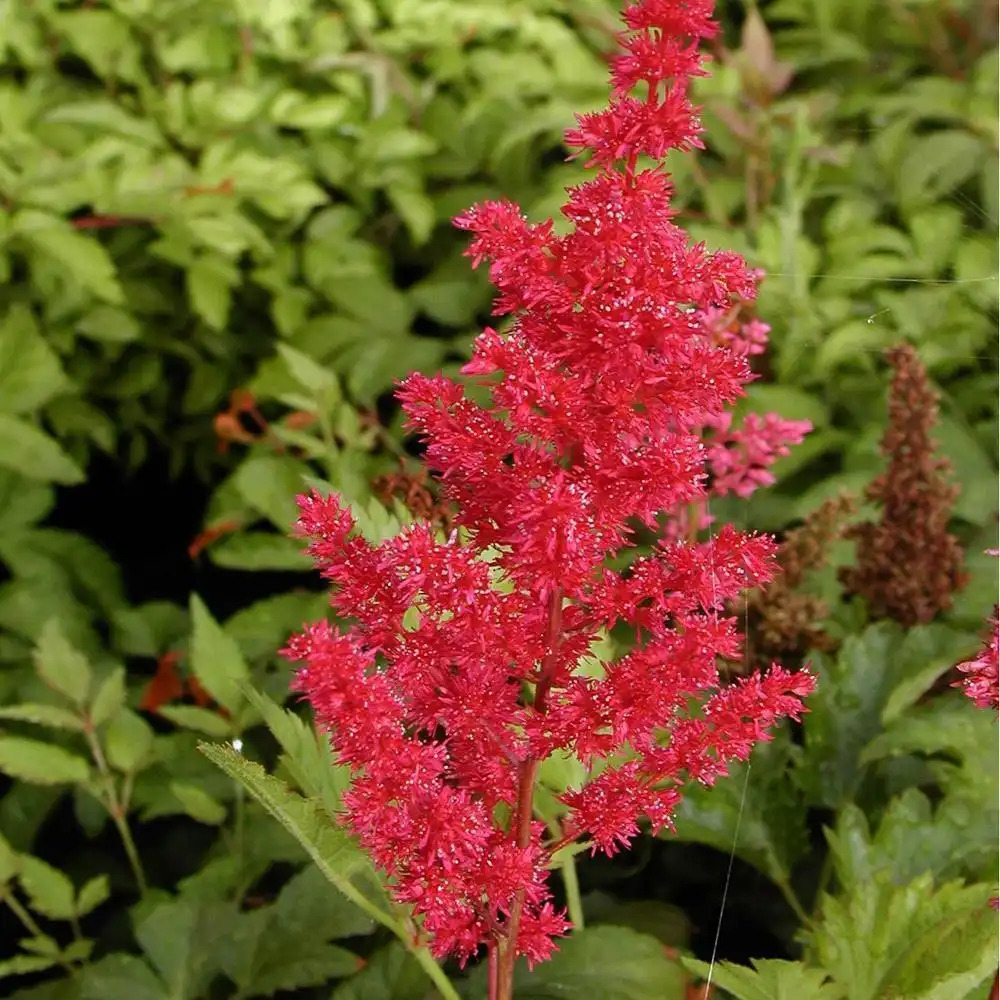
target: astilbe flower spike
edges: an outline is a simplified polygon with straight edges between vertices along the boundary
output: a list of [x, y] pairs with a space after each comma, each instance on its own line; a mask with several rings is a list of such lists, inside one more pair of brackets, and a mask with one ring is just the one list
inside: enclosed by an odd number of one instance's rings
[[[455, 504], [456, 526], [444, 540], [425, 522], [375, 546], [357, 535], [351, 513], [336, 496], [300, 496], [298, 530], [333, 590], [331, 604], [345, 627], [316, 623], [291, 641], [286, 655], [302, 663], [296, 681], [354, 778], [344, 800], [345, 820], [382, 870], [396, 899], [410, 904], [435, 954], [466, 960], [485, 946], [490, 955], [490, 996], [508, 1000], [516, 955], [543, 961], [569, 926], [553, 903], [546, 876], [553, 850], [581, 837], [608, 854], [630, 843], [645, 816], [655, 831], [668, 825], [686, 779], [710, 784], [751, 751], [782, 716], [799, 717], [814, 679], [779, 668], [722, 686], [717, 659], [741, 657], [741, 639], [725, 603], [773, 576], [774, 541], [722, 526], [708, 542], [672, 535], [619, 572], [608, 568], [609, 557], [629, 555], [638, 525], [649, 529], [706, 497], [711, 457], [701, 439], [752, 378], [744, 352], [716, 342], [707, 315], [755, 296], [754, 278], [738, 255], [693, 244], [671, 220], [671, 183], [661, 168], [639, 169], [638, 158], [698, 145], [699, 123], [687, 96], [689, 78], [702, 71], [696, 43], [715, 32], [708, 0], [641, 0], [626, 7], [625, 54], [613, 66], [614, 93], [608, 110], [582, 117], [567, 142], [588, 151], [597, 175], [571, 191], [563, 212], [574, 228], [558, 236], [551, 222], [533, 224], [509, 201], [485, 202], [455, 220], [472, 235], [469, 256], [488, 263], [498, 294], [496, 313], [515, 317], [507, 334], [484, 330], [464, 371], [489, 389], [485, 406], [445, 376], [408, 376], [397, 392], [411, 427], [420, 433], [443, 500]], [[532, 812], [539, 763], [557, 751], [576, 754], [593, 778], [565, 792], [562, 839], [552, 843]], [[595, 641], [617, 624], [636, 636], [632, 650], [597, 671], [580, 667]]]
[[841, 570], [841, 579], [848, 592], [864, 596], [873, 617], [889, 617], [908, 627], [932, 621], [937, 614], [951, 607], [953, 594], [964, 586], [963, 553], [957, 538], [948, 532], [948, 523], [959, 489], [947, 479], [951, 463], [936, 456], [932, 433], [938, 417], [938, 397], [913, 346], [901, 343], [885, 353], [893, 372], [889, 396], [889, 422], [880, 448], [888, 460], [887, 469], [867, 487], [865, 497], [881, 506], [881, 520], [853, 525], [845, 536], [857, 540], [857, 565]]

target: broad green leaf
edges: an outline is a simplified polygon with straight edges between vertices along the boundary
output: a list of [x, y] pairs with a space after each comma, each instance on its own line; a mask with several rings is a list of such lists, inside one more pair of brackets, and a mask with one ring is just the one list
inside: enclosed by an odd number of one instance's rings
[[[279, 991], [290, 991], [312, 986], [321, 986], [330, 980], [352, 975], [362, 966], [363, 961], [346, 949], [327, 943], [311, 928], [301, 928], [293, 935], [280, 923], [273, 907], [242, 914], [234, 921], [222, 951], [222, 961], [226, 974], [235, 982], [242, 996], [269, 996]], [[331, 892], [330, 886], [326, 884], [326, 892]]]
[[216, 712], [198, 706], [184, 705], [164, 705], [157, 710], [157, 714], [172, 722], [177, 726], [199, 732], [212, 737], [225, 739], [232, 731], [232, 724]]
[[135, 956], [122, 953], [113, 953], [86, 968], [82, 974], [81, 993], [84, 1000], [174, 1000], [177, 995], [169, 992], [167, 987], [144, 961]]
[[889, 725], [928, 691], [936, 680], [961, 660], [969, 645], [968, 635], [943, 625], [932, 624], [909, 629], [892, 658], [892, 670], [899, 679], [889, 695], [882, 713], [882, 725]]
[[218, 948], [228, 931], [235, 910], [230, 905], [217, 902], [196, 903], [185, 899], [171, 899], [146, 910], [136, 921], [135, 934], [143, 950], [167, 987], [169, 997], [191, 1000], [201, 996], [218, 969]]
[[[718, 962], [712, 970], [711, 979], [714, 984], [737, 1000], [842, 1000], [843, 994], [839, 985], [830, 982], [829, 975], [825, 970], [811, 968], [800, 962], [777, 960], [752, 960], [750, 968], [729, 962]], [[705, 981], [708, 977], [710, 964], [685, 956], [681, 963]]]
[[49, 918], [57, 920], [70, 920], [76, 916], [76, 894], [73, 884], [67, 876], [41, 859], [25, 854], [20, 860], [20, 868], [19, 881], [28, 896], [33, 909]]
[[912, 655], [925, 645], [922, 640], [907, 645], [899, 628], [888, 622], [868, 626], [862, 634], [848, 636], [835, 657], [817, 655], [812, 661], [819, 680], [809, 702], [810, 711], [804, 720], [805, 752], [802, 771], [804, 784], [811, 802], [835, 808], [853, 797], [865, 769], [862, 754], [869, 742], [881, 732], [883, 715], [894, 691], [906, 684], [905, 692], [897, 697], [897, 705], [905, 702], [926, 678], [926, 662], [921, 655]]
[[190, 662], [197, 679], [219, 704], [235, 714], [241, 706], [243, 699], [240, 688], [249, 678], [249, 669], [237, 644], [222, 628], [211, 615], [204, 603], [197, 595], [191, 595], [190, 610], [193, 628], [190, 651]]
[[154, 732], [147, 722], [136, 713], [128, 709], [122, 709], [108, 722], [101, 735], [104, 751], [109, 764], [115, 769], [125, 773], [137, 772], [150, 762], [153, 748]]
[[234, 637], [249, 659], [259, 659], [275, 655], [275, 651], [284, 646], [291, 634], [301, 628], [305, 622], [314, 621], [325, 616], [329, 607], [329, 597], [323, 592], [306, 591], [301, 589], [268, 597], [250, 604], [226, 620], [225, 627], [227, 633]]
[[90, 771], [88, 764], [84, 759], [60, 747], [34, 740], [9, 736], [0, 736], [0, 770], [10, 776], [33, 784], [50, 785], [82, 783], [88, 779]]
[[80, 917], [85, 916], [106, 901], [110, 895], [110, 885], [107, 875], [98, 875], [87, 881], [78, 892], [75, 905], [76, 915]]
[[82, 719], [71, 711], [60, 707], [46, 704], [25, 703], [9, 706], [0, 706], [0, 720], [22, 721], [55, 728], [81, 732], [84, 728]]
[[227, 814], [226, 808], [199, 786], [189, 782], [173, 781], [169, 784], [170, 791], [180, 802], [185, 813], [192, 818], [199, 822], [217, 826], [224, 822]]
[[67, 485], [77, 484], [84, 480], [85, 475], [75, 461], [50, 437], [28, 422], [0, 413], [0, 466], [9, 468], [30, 479]]
[[621, 927], [599, 926], [576, 933], [561, 941], [553, 958], [530, 971], [520, 962], [515, 973], [514, 995], [520, 1000], [602, 1000], [683, 1000], [685, 993], [685, 976], [680, 966], [666, 955], [663, 945], [655, 938]]
[[36, 669], [43, 680], [52, 689], [64, 695], [80, 707], [86, 704], [92, 679], [91, 667], [87, 657], [77, 650], [64, 636], [57, 621], [53, 620], [46, 624], [37, 642], [34, 658]]
[[332, 994], [331, 1000], [427, 1000], [427, 981], [416, 959], [396, 941], [374, 953], [359, 973], [337, 987]]
[[691, 923], [684, 911], [678, 907], [662, 901], [649, 899], [641, 900], [631, 899], [619, 900], [608, 894], [599, 891], [587, 894], [583, 901], [587, 926], [610, 925], [629, 928], [640, 933], [654, 937], [670, 948], [685, 948], [690, 944]]
[[124, 705], [126, 700], [125, 671], [120, 667], [115, 667], [104, 679], [99, 686], [90, 707], [90, 719], [93, 726], [98, 727], [111, 719]]
[[[348, 835], [333, 823], [328, 813], [317, 803], [293, 792], [281, 781], [266, 773], [260, 765], [246, 759], [228, 745], [198, 744], [201, 752], [235, 780], [242, 784], [261, 806], [296, 838], [331, 883], [353, 902], [362, 905], [363, 898], [351, 882], [353, 876], [372, 871], [370, 862]], [[378, 917], [369, 903], [365, 911], [388, 926], [393, 926], [392, 918], [380, 910]]]
[[283, 928], [283, 932], [293, 936], [305, 936], [310, 934], [322, 941], [372, 934], [377, 926], [370, 916], [340, 894], [332, 891], [328, 881], [316, 866], [310, 864], [291, 878], [282, 889], [273, 908], [275, 923]]
[[41, 334], [29, 309], [24, 304], [15, 304], [0, 322], [0, 411], [15, 415], [34, 411], [57, 395], [71, 387], [58, 358]]

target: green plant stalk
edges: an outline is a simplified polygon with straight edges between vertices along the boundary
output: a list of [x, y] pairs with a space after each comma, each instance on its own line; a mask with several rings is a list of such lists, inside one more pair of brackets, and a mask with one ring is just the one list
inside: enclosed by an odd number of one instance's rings
[[[568, 851], [559, 864], [567, 901], [567, 910], [575, 931], [581, 931], [585, 929], [585, 921], [578, 877], [575, 865], [575, 856]], [[561, 826], [556, 822], [550, 822], [548, 826], [556, 842], [560, 842], [563, 837]]]
[[[15, 916], [32, 936], [39, 938], [47, 937], [28, 910], [5, 888], [0, 893], [0, 902], [6, 903]], [[61, 967], [70, 975], [75, 978], [79, 970], [64, 958], [60, 952], [56, 960]]]
[[136, 847], [126, 815], [126, 805], [124, 799], [119, 797], [115, 787], [114, 777], [104, 755], [103, 751], [92, 727], [86, 723], [84, 731], [94, 761], [104, 781], [106, 798], [97, 798], [108, 812], [121, 838], [127, 858], [141, 895], [146, 895], [148, 886], [141, 860]]

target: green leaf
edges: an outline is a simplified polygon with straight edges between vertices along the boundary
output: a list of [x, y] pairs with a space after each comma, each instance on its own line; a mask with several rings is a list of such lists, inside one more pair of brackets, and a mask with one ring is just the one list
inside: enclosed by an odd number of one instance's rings
[[194, 312], [203, 319], [208, 326], [215, 330], [223, 330], [228, 320], [232, 301], [232, 290], [238, 279], [238, 275], [227, 261], [213, 257], [199, 257], [186, 269], [187, 289], [189, 301]]
[[805, 754], [802, 771], [804, 785], [812, 803], [834, 808], [851, 799], [862, 777], [864, 766], [860, 756], [867, 745], [882, 729], [882, 717], [893, 691], [903, 682], [912, 685], [908, 679], [922, 674], [925, 663], [920, 657], [900, 656], [900, 650], [905, 648], [900, 629], [889, 622], [868, 626], [861, 635], [848, 635], [836, 657], [815, 655], [813, 665], [818, 677], [816, 690], [809, 700], [810, 711], [804, 720]]
[[81, 994], [84, 1000], [175, 1000], [176, 995], [172, 994], [145, 962], [135, 956], [122, 953], [114, 953], [87, 967], [82, 974]]
[[213, 545], [209, 551], [212, 562], [223, 568], [247, 570], [308, 571], [313, 568], [312, 560], [303, 553], [301, 542], [286, 536], [268, 532], [244, 532]]
[[900, 887], [885, 875], [858, 883], [844, 897], [824, 897], [818, 922], [808, 937], [810, 949], [838, 983], [849, 989], [852, 1000], [877, 1000], [891, 995], [922, 1000], [964, 997], [996, 970], [997, 920], [987, 903], [994, 889], [988, 884], [967, 886], [955, 881], [935, 889], [929, 874]]
[[199, 903], [189, 900], [178, 899], [162, 902], [147, 911], [136, 921], [135, 933], [141, 947], [167, 986], [168, 996], [173, 1000], [193, 1000], [201, 996], [218, 969], [218, 948], [227, 933], [234, 915], [233, 906], [216, 902]]
[[126, 703], [125, 670], [120, 667], [115, 667], [104, 679], [99, 686], [90, 707], [89, 713], [91, 722], [94, 727], [99, 727], [112, 718]]
[[84, 727], [81, 719], [70, 710], [46, 704], [23, 703], [10, 706], [0, 706], [0, 720], [5, 719], [15, 721], [22, 721], [55, 728], [76, 731], [82, 731]]
[[33, 784], [50, 785], [86, 782], [90, 772], [87, 762], [82, 758], [59, 747], [34, 740], [8, 736], [0, 736], [0, 770], [10, 776]]
[[[199, 750], [232, 778], [242, 784], [260, 805], [295, 837], [330, 882], [348, 898], [360, 906], [364, 904], [363, 898], [351, 882], [353, 876], [366, 872], [375, 881], [371, 863], [346, 832], [334, 825], [328, 813], [316, 802], [305, 799], [293, 792], [280, 780], [266, 773], [260, 765], [246, 759], [228, 745], [199, 744]], [[393, 919], [383, 911], [377, 916], [370, 903], [363, 908], [387, 926], [393, 926]]]
[[685, 993], [685, 977], [679, 965], [668, 958], [660, 940], [622, 927], [598, 926], [574, 934], [561, 942], [553, 958], [530, 971], [520, 962], [515, 973], [514, 994], [520, 1000], [651, 1000], [683, 1000]]
[[241, 498], [260, 514], [268, 518], [279, 531], [288, 534], [298, 515], [295, 498], [304, 488], [304, 477], [309, 474], [309, 467], [304, 463], [288, 457], [269, 454], [257, 454], [245, 460], [239, 467], [233, 477], [233, 483]]
[[49, 687], [65, 696], [79, 706], [86, 704], [93, 674], [88, 659], [69, 642], [61, 631], [58, 621], [50, 620], [43, 629], [35, 648], [34, 659], [37, 672]]
[[30, 413], [71, 387], [58, 358], [43, 338], [28, 307], [18, 303], [13, 305], [0, 324], [0, 411], [10, 414]]
[[337, 763], [328, 738], [291, 711], [281, 708], [270, 699], [248, 687], [245, 692], [282, 748], [281, 762], [304, 793], [311, 798], [316, 798], [331, 816], [335, 816], [342, 810], [342, 796], [350, 781], [350, 768]]
[[0, 887], [5, 885], [19, 873], [21, 866], [21, 861], [20, 857], [7, 840], [0, 833]]
[[340, 393], [336, 377], [333, 372], [319, 364], [308, 355], [286, 344], [279, 343], [276, 348], [291, 376], [317, 399], [331, 404], [338, 401]]
[[43, 956], [20, 954], [0, 962], [0, 979], [16, 976], [26, 975], [47, 970], [57, 965], [57, 959]]
[[332, 994], [331, 1000], [427, 1000], [427, 983], [424, 974], [415, 958], [398, 943], [394, 942], [374, 953], [362, 971], [337, 987]]
[[190, 610], [193, 628], [190, 652], [190, 662], [197, 679], [218, 703], [235, 715], [243, 702], [241, 686], [249, 680], [249, 669], [237, 644], [222, 628], [211, 615], [204, 603], [197, 595], [191, 595]]
[[189, 782], [173, 781], [169, 785], [169, 790], [180, 802], [184, 812], [189, 816], [199, 822], [209, 825], [219, 825], [224, 822], [227, 812], [225, 807], [200, 787]]
[[102, 740], [108, 763], [115, 769], [125, 773], [134, 773], [141, 770], [151, 759], [154, 740], [154, 732], [147, 722], [136, 713], [128, 709], [121, 709], [109, 722], [102, 732]]
[[203, 707], [184, 705], [164, 705], [157, 710], [157, 714], [180, 727], [199, 732], [212, 737], [224, 739], [231, 734], [233, 727], [229, 721], [217, 713]]
[[948, 415], [942, 415], [933, 432], [939, 454], [947, 458], [953, 471], [952, 477], [961, 487], [954, 509], [957, 516], [979, 527], [992, 523], [995, 527], [998, 498], [995, 487], [997, 471], [995, 462], [968, 428]]
[[29, 423], [0, 413], [0, 466], [12, 469], [30, 479], [72, 485], [82, 482], [85, 478], [84, 472], [54, 440]]
[[107, 875], [98, 875], [87, 881], [79, 891], [75, 905], [76, 916], [82, 917], [94, 910], [108, 899], [110, 895], [110, 885]]
[[[719, 962], [712, 969], [711, 978], [713, 983], [737, 1000], [841, 1000], [843, 994], [839, 986], [829, 981], [829, 974], [824, 970], [810, 968], [800, 962], [777, 960], [752, 960], [750, 968], [729, 962]], [[710, 967], [708, 963], [684, 956], [681, 963], [704, 980], [708, 978]]]
[[776, 732], [774, 740], [756, 746], [751, 757], [749, 776], [745, 764], [731, 764], [728, 776], [707, 787], [691, 783], [674, 813], [675, 832], [666, 831], [661, 834], [662, 839], [696, 842], [706, 844], [728, 855], [736, 843], [736, 854], [781, 886], [789, 886], [793, 868], [809, 849], [805, 806], [793, 773], [802, 754], [789, 737], [787, 727]]
[[112, 304], [122, 304], [124, 297], [116, 275], [116, 269], [111, 257], [96, 237], [83, 235], [62, 218], [33, 210], [25, 209], [14, 214], [11, 223], [11, 230], [20, 236], [42, 259], [59, 265], [68, 276], [99, 298]]
[[20, 858], [19, 882], [29, 898], [32, 908], [43, 915], [56, 920], [70, 920], [76, 916], [76, 894], [73, 884], [67, 876], [57, 869], [38, 858], [26, 855]]

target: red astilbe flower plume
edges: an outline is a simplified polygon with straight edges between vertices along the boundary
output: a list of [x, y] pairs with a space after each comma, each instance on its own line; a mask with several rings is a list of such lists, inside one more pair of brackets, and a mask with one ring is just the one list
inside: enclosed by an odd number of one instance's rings
[[[455, 221], [472, 235], [469, 256], [489, 264], [498, 315], [514, 315], [508, 333], [484, 330], [464, 371], [488, 390], [485, 406], [445, 376], [408, 376], [398, 391], [411, 428], [420, 433], [443, 500], [454, 504], [456, 529], [444, 540], [423, 523], [375, 546], [357, 535], [351, 514], [336, 497], [301, 496], [298, 530], [333, 589], [332, 606], [346, 626], [314, 625], [290, 643], [288, 656], [303, 663], [296, 681], [355, 777], [345, 799], [346, 821], [387, 876], [395, 897], [412, 905], [436, 955], [466, 959], [485, 946], [494, 956], [491, 995], [507, 1000], [515, 956], [544, 960], [568, 924], [553, 906], [546, 875], [554, 845], [532, 812], [539, 763], [557, 751], [574, 753], [600, 776], [565, 793], [564, 841], [581, 837], [608, 854], [629, 843], [645, 816], [656, 830], [666, 826], [686, 780], [713, 783], [734, 759], [745, 759], [781, 716], [799, 717], [814, 679], [777, 668], [722, 686], [718, 658], [740, 658], [743, 641], [725, 603], [774, 575], [774, 541], [723, 527], [709, 540], [666, 538], [640, 559], [632, 552], [637, 526], [653, 528], [709, 495], [712, 455], [701, 440], [706, 427], [725, 427], [724, 413], [752, 378], [746, 355], [714, 335], [710, 318], [755, 295], [755, 279], [739, 256], [693, 244], [672, 221], [670, 180], [660, 168], [638, 170], [637, 157], [696, 145], [700, 126], [687, 97], [688, 77], [701, 72], [697, 43], [716, 31], [705, 0], [646, 0], [626, 7], [625, 55], [614, 65], [612, 104], [566, 134], [570, 145], [589, 149], [598, 174], [570, 192], [564, 213], [574, 228], [559, 236], [551, 222], [533, 224], [509, 201], [485, 202]], [[613, 626], [629, 626], [637, 637], [631, 651], [595, 670], [590, 648]], [[755, 432], [777, 448], [787, 427]]]

